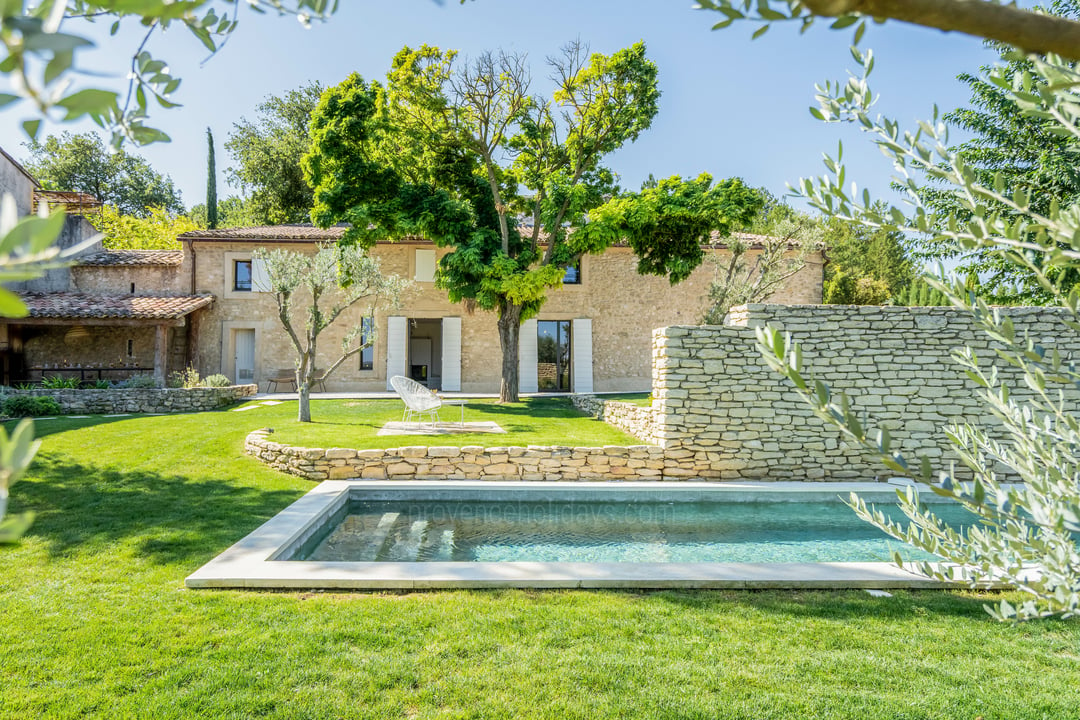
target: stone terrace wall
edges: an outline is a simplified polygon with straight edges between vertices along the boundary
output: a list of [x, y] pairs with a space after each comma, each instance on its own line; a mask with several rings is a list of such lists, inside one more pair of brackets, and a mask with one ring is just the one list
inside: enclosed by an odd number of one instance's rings
[[[804, 368], [836, 391], [848, 391], [855, 408], [868, 410], [876, 426], [889, 428], [899, 451], [925, 450], [933, 459], [951, 459], [942, 430], [951, 421], [983, 422], [988, 414], [977, 397], [975, 387], [951, 360], [950, 353], [962, 345], [973, 346], [984, 361], [995, 359], [988, 339], [962, 312], [947, 308], [751, 305], [731, 313], [736, 326], [677, 326], [654, 330], [654, 398], [658, 410], [656, 438], [664, 448], [690, 452], [697, 466], [706, 466], [722, 479], [827, 480], [869, 479], [890, 473], [873, 458], [839, 443], [839, 434], [815, 417], [782, 377], [768, 369], [756, 348], [754, 327], [769, 324], [788, 330], [804, 347]], [[1029, 331], [1038, 343], [1080, 358], [1080, 337], [1062, 323], [1063, 312], [1052, 308], [1010, 308], [1018, 332]], [[1023, 395], [1022, 383], [1010, 382], [1015, 397]], [[1016, 373], [1003, 369], [1003, 375], [1015, 378]]]
[[571, 401], [576, 408], [597, 418], [647, 443], [658, 444], [656, 432], [656, 411], [651, 407], [644, 407], [621, 401], [607, 400], [591, 394], [571, 395]]
[[90, 389], [53, 389], [7, 390], [4, 396], [46, 396], [56, 399], [65, 414], [167, 413], [208, 411], [229, 405], [257, 393], [257, 385], [240, 385], [220, 388], [172, 388], [162, 389], [140, 388]]
[[680, 480], [710, 476], [708, 468], [698, 466], [689, 451], [676, 449], [667, 451], [655, 446], [564, 447], [560, 446], [496, 447], [437, 447], [413, 446], [388, 449], [306, 448], [272, 442], [265, 430], [251, 432], [246, 438], [245, 451], [278, 470], [313, 480], [360, 478], [400, 480], [423, 479], [467, 479], [544, 481], [567, 480]]

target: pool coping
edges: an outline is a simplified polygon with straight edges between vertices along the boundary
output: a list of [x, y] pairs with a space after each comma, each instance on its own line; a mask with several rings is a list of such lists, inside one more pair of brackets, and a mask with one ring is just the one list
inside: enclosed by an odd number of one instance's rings
[[[319, 530], [324, 517], [345, 503], [353, 492], [362, 492], [371, 499], [412, 494], [439, 500], [441, 495], [470, 495], [490, 500], [521, 499], [530, 495], [570, 489], [583, 500], [602, 499], [618, 502], [622, 493], [647, 494], [657, 501], [674, 493], [687, 500], [699, 495], [729, 494], [733, 500], [786, 497], [808, 501], [833, 498], [853, 492], [875, 496], [874, 501], [894, 501], [899, 484], [855, 482], [765, 482], [719, 483], [619, 482], [401, 481], [326, 480], [186, 578], [187, 588], [342, 589], [535, 588], [940, 588], [958, 585], [931, 579], [911, 569], [886, 562], [812, 563], [600, 563], [516, 562], [329, 562], [278, 560]], [[926, 501], [939, 499], [924, 485]]]

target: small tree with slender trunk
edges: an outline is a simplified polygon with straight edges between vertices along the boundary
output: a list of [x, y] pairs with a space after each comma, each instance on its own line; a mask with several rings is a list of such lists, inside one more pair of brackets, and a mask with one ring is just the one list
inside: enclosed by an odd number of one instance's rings
[[[310, 405], [310, 390], [313, 384], [324, 380], [346, 360], [372, 345], [377, 337], [374, 322], [366, 328], [361, 323], [351, 327], [342, 339], [340, 355], [321, 372], [316, 367], [318, 337], [348, 309], [366, 305], [365, 317], [374, 317], [374, 310], [396, 307], [408, 282], [395, 275], [384, 276], [378, 262], [357, 247], [323, 246], [313, 255], [281, 250], [256, 249], [252, 257], [265, 263], [268, 287], [263, 288], [274, 295], [281, 323], [296, 353], [296, 380], [299, 397], [298, 422], [311, 422]], [[307, 303], [298, 303], [297, 292], [307, 290]], [[328, 302], [330, 307], [319, 307]]]
[[775, 229], [776, 235], [760, 236], [756, 256], [748, 253], [755, 246], [744, 237], [734, 236], [722, 239], [720, 244], [727, 252], [727, 256], [710, 255], [708, 259], [714, 267], [714, 276], [709, 286], [708, 299], [709, 304], [702, 317], [703, 324], [722, 324], [731, 308], [740, 305], [763, 301], [781, 288], [786, 280], [802, 270], [811, 251], [822, 248], [819, 228], [806, 221], [783, 220]]

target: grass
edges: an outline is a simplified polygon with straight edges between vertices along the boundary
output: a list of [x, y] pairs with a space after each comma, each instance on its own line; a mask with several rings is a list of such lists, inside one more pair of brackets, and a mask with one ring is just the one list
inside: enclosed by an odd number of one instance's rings
[[860, 591], [812, 592], [452, 591], [401, 593], [193, 591], [183, 588], [183, 578], [312, 487], [305, 481], [273, 472], [240, 452], [245, 433], [288, 405], [239, 413], [223, 412], [160, 417], [67, 419], [38, 422], [44, 448], [29, 477], [13, 487], [12, 511], [35, 510], [39, 517], [20, 545], [0, 549], [0, 717], [309, 718], [977, 718], [993, 719], [1080, 718], [1080, 622], [1046, 621], [1017, 626], [996, 624], [981, 608], [996, 597], [957, 592], [897, 592], [893, 598], [874, 598]]
[[[273, 406], [261, 406], [257, 409], [233, 414], [242, 418], [249, 429], [266, 426], [274, 427], [274, 441], [310, 447], [382, 448], [419, 445], [486, 446], [566, 445], [575, 446], [640, 445], [641, 441], [576, 410], [566, 398], [531, 398], [519, 403], [499, 404], [492, 400], [469, 400], [464, 409], [465, 422], [493, 421], [505, 430], [506, 434], [468, 433], [441, 435], [376, 436], [377, 432], [386, 422], [401, 420], [403, 405], [399, 400], [312, 401], [312, 424], [296, 423], [296, 402]], [[440, 417], [445, 422], [458, 422], [462, 411], [454, 405], [441, 408]]]
[[651, 407], [652, 403], [652, 395], [649, 393], [613, 393], [598, 395], [599, 399], [623, 402], [643, 407]]

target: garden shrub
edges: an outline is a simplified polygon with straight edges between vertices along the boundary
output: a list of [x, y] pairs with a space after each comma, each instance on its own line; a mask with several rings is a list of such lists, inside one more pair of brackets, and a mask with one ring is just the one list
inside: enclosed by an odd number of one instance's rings
[[54, 398], [45, 396], [13, 396], [5, 399], [2, 406], [2, 413], [11, 417], [20, 417], [54, 415], [62, 413], [61, 406]]
[[117, 383], [115, 387], [119, 388], [140, 389], [150, 389], [159, 387], [159, 382], [151, 375], [142, 374], [138, 375], [134, 375]]
[[233, 384], [228, 377], [222, 374], [214, 374], [203, 379], [203, 385], [207, 387], [227, 387]]
[[73, 377], [67, 378], [60, 376], [41, 377], [40, 387], [47, 389], [75, 389], [79, 388], [81, 381], [77, 378]]

